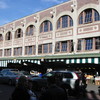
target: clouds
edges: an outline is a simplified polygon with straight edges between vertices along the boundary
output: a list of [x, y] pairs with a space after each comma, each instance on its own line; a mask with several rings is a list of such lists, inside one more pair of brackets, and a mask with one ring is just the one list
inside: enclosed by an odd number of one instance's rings
[[8, 6], [5, 2], [1, 1], [0, 2], [0, 9], [4, 9], [8, 8]]
[[43, 2], [50, 2], [59, 4], [60, 3], [64, 2], [66, 0], [40, 0]]

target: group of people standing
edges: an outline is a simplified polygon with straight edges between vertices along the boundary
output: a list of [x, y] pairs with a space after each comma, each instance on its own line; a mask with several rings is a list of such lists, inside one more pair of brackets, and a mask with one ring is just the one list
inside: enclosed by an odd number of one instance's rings
[[50, 77], [47, 79], [48, 83], [48, 87], [44, 90], [40, 91], [39, 95], [34, 91], [32, 91], [32, 87], [35, 87], [31, 85], [33, 84], [31, 83], [33, 82], [29, 81], [28, 80], [25, 76], [21, 76], [18, 81], [18, 83], [13, 92], [10, 98], [10, 100], [68, 100], [67, 93], [64, 89], [55, 84], [55, 79], [56, 81], [55, 77]]

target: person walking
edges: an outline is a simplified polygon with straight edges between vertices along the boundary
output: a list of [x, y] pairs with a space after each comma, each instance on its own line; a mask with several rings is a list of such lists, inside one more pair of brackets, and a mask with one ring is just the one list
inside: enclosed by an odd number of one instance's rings
[[68, 100], [67, 94], [66, 93], [63, 88], [60, 87], [55, 84], [55, 77], [49, 77], [48, 80], [48, 89], [43, 92], [43, 93], [39, 98], [39, 100]]
[[21, 76], [18, 81], [18, 83], [16, 87], [15, 88], [15, 89], [12, 94], [10, 99], [8, 100], [36, 100], [36, 97], [34, 93], [30, 90], [27, 78], [25, 76]]

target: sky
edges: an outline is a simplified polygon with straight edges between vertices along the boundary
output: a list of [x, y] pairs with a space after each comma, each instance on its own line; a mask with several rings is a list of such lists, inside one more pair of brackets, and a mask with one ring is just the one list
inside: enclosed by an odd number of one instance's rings
[[4, 25], [5, 24], [13, 21], [24, 17], [35, 13], [39, 11], [44, 10], [51, 7], [62, 3], [67, 1], [69, 0], [0, 0], [0, 26]]

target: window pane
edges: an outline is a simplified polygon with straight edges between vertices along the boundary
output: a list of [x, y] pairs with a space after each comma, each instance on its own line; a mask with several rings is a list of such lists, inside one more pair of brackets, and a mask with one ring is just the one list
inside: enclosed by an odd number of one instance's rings
[[83, 14], [82, 12], [79, 18], [79, 24], [83, 24]]
[[61, 51], [64, 51], [62, 52], [67, 51], [67, 42], [65, 41], [61, 43]]
[[55, 52], [60, 52], [60, 42], [57, 42], [55, 46]]
[[100, 49], [100, 37], [96, 37], [98, 38], [95, 38], [95, 49]]
[[68, 27], [68, 16], [62, 16], [62, 28]]
[[68, 26], [73, 26], [73, 21], [71, 17], [70, 18], [70, 25]]
[[98, 21], [100, 20], [100, 16], [98, 12], [94, 10], [94, 17], [95, 19], [93, 20]]
[[77, 50], [82, 50], [82, 40], [78, 40], [78, 43]]
[[49, 44], [49, 53], [52, 53], [52, 44]]
[[45, 21], [44, 24], [44, 32], [47, 32], [48, 30], [48, 21]]
[[29, 30], [29, 35], [33, 35], [33, 29], [34, 31], [33, 26], [34, 25], [30, 25]]
[[39, 45], [38, 49], [38, 53], [42, 53], [42, 45]]
[[32, 46], [29, 46], [29, 49], [28, 54], [31, 55], [32, 55]]
[[89, 9], [85, 11], [85, 23], [91, 22], [92, 20], [92, 9]]
[[44, 44], [43, 47], [43, 53], [48, 53], [48, 44]]
[[52, 31], [52, 23], [50, 21], [50, 31]]
[[93, 39], [86, 39], [86, 45], [85, 50], [91, 50], [93, 45]]

